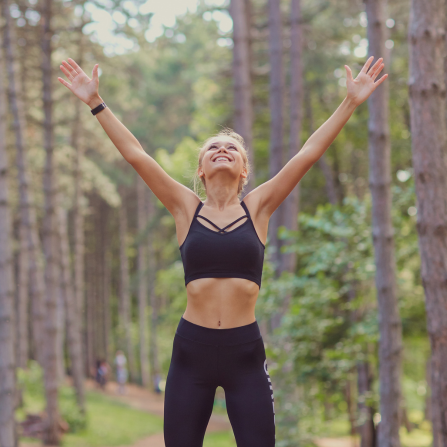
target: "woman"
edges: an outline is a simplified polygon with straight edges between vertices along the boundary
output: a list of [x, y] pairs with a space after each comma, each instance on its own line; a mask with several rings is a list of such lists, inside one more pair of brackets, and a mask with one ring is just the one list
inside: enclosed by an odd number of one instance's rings
[[272, 447], [275, 443], [274, 399], [266, 361], [264, 345], [255, 316], [255, 306], [261, 283], [263, 261], [269, 218], [311, 167], [325, 152], [358, 106], [387, 78], [386, 74], [374, 82], [384, 66], [382, 57], [369, 69], [374, 57], [370, 56], [355, 80], [349, 67], [345, 65], [347, 73], [347, 96], [331, 117], [310, 137], [298, 154], [293, 157], [276, 176], [249, 192], [242, 202], [239, 197], [250, 171], [246, 150], [242, 138], [234, 133], [223, 132], [207, 140], [200, 151], [197, 174], [205, 186], [207, 199], [203, 203], [193, 191], [173, 179], [146, 153], [137, 140], [104, 103], [98, 92], [98, 63], [94, 66], [91, 80], [72, 58], [62, 62], [61, 69], [70, 82], [58, 77], [60, 82], [90, 107], [107, 134], [123, 156], [134, 168], [175, 219], [177, 238], [184, 266], [187, 295], [187, 307], [180, 321], [174, 338], [171, 362], [165, 388], [164, 431], [166, 447], [201, 447], [213, 406], [216, 387], [221, 385], [225, 391], [227, 410], [238, 447]]

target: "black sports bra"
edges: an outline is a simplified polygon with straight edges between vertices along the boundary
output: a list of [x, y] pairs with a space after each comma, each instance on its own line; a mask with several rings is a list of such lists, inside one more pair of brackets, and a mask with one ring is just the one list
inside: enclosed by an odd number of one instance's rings
[[[221, 229], [207, 218], [198, 214], [204, 203], [200, 202], [196, 210], [186, 238], [179, 248], [183, 263], [185, 275], [185, 287], [190, 281], [200, 278], [217, 278], [232, 277], [248, 279], [256, 283], [260, 289], [261, 283], [265, 245], [260, 241], [245, 203], [241, 201], [241, 205], [247, 213]], [[220, 231], [213, 231], [198, 221], [198, 217], [206, 220]], [[244, 218], [246, 218], [245, 222], [231, 231], [225, 230]]]

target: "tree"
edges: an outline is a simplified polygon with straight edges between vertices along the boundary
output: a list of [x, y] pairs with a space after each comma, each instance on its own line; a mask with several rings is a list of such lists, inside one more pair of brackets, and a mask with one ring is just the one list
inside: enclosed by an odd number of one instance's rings
[[[399, 420], [401, 396], [402, 332], [397, 295], [395, 253], [391, 209], [392, 204], [391, 189], [391, 146], [388, 120], [389, 114], [389, 83], [385, 83], [368, 98], [369, 120], [369, 180], [372, 197], [372, 229], [376, 270], [376, 284], [378, 305], [380, 338], [379, 347], [380, 414], [381, 420], [378, 438], [378, 447], [400, 447], [399, 432]], [[368, 48], [369, 55], [378, 57], [385, 53], [386, 27], [385, 0], [366, 0]], [[371, 443], [364, 447], [374, 447]]]
[[49, 445], [60, 445], [58, 396], [57, 343], [57, 303], [59, 287], [58, 282], [59, 278], [57, 226], [55, 207], [54, 143], [54, 130], [52, 89], [53, 75], [51, 59], [52, 53], [52, 41], [53, 31], [51, 25], [53, 10], [53, 0], [45, 0], [42, 12], [43, 25], [42, 34], [42, 60], [41, 64], [43, 85], [43, 99], [44, 121], [43, 125], [45, 158], [45, 165], [43, 177], [43, 186], [45, 205], [45, 213], [43, 223], [43, 242], [45, 258], [45, 284], [46, 288], [45, 311], [45, 325], [44, 360], [43, 364], [46, 402], [46, 421], [44, 435], [44, 444]]
[[[251, 61], [251, 33], [249, 15], [250, 11], [249, 0], [231, 0], [230, 7], [230, 13], [233, 20], [233, 72], [234, 94], [234, 106], [233, 129], [244, 138], [248, 151], [249, 160], [253, 164], [254, 159], [253, 140], [253, 111], [252, 88]], [[246, 188], [246, 193], [250, 192], [254, 187], [254, 176], [252, 175]]]
[[147, 387], [149, 383], [149, 370], [148, 357], [147, 334], [147, 298], [148, 300], [147, 291], [147, 238], [143, 236], [147, 222], [147, 201], [146, 197], [148, 193], [146, 184], [139, 175], [137, 181], [137, 215], [138, 237], [137, 249], [138, 265], [138, 300], [139, 322], [140, 367], [142, 386]]
[[1, 352], [0, 371], [0, 447], [15, 447], [17, 443], [14, 414], [16, 392], [14, 338], [14, 308], [13, 303], [14, 291], [11, 241], [11, 218], [9, 204], [8, 174], [9, 174], [6, 149], [6, 114], [7, 110], [4, 84], [5, 79], [4, 72], [3, 53], [0, 46], [0, 348]]
[[[269, 108], [270, 108], [270, 146], [269, 175], [271, 179], [281, 170], [283, 163], [283, 91], [284, 85], [282, 47], [282, 25], [280, 5], [280, 0], [268, 0], [268, 7], [269, 51], [270, 75]], [[278, 231], [283, 222], [283, 216], [284, 204], [281, 204], [274, 212], [271, 217], [269, 223], [269, 245], [272, 251], [271, 260], [274, 266], [275, 274], [279, 276], [281, 255], [280, 256], [281, 241], [278, 236]], [[281, 317], [281, 313], [279, 312], [271, 318], [271, 330], [274, 330], [279, 324]]]
[[440, 447], [447, 445], [447, 285], [446, 277], [447, 267], [447, 207], [446, 196], [447, 186], [445, 149], [446, 143], [445, 103], [446, 89], [443, 70], [445, 43], [444, 37], [445, 29], [443, 9], [444, 5], [440, 0], [426, 1], [416, 1], [412, 0], [408, 36], [410, 49], [409, 66], [409, 91], [412, 138], [412, 152], [417, 204], [417, 227], [421, 257], [421, 273], [424, 290], [427, 316], [427, 326], [431, 347], [432, 418], [433, 432], [433, 447]]
[[[16, 53], [14, 45], [13, 32], [8, 0], [3, 0], [2, 11], [5, 20], [3, 45], [5, 49], [8, 73], [8, 92], [9, 106], [12, 114], [16, 151], [16, 160], [19, 183], [20, 226], [26, 230], [27, 244], [26, 248], [29, 266], [29, 281], [31, 294], [32, 322], [32, 327], [35, 355], [41, 365], [43, 364], [42, 342], [44, 333], [43, 324], [44, 305], [43, 301], [45, 290], [42, 253], [42, 249], [38, 233], [36, 213], [31, 195], [26, 155], [26, 148], [25, 133], [26, 123], [24, 118], [23, 107], [17, 85], [17, 77], [16, 65], [14, 56]], [[20, 288], [26, 287], [24, 283], [20, 283]], [[21, 250], [25, 249], [22, 245]]]
[[70, 250], [68, 238], [67, 212], [60, 205], [58, 211], [59, 238], [60, 244], [61, 274], [61, 291], [64, 299], [67, 334], [67, 341], [70, 359], [70, 368], [74, 386], [76, 393], [77, 402], [81, 412], [85, 413], [84, 377], [81, 331], [80, 324], [79, 311], [73, 290], [73, 283], [71, 275]]

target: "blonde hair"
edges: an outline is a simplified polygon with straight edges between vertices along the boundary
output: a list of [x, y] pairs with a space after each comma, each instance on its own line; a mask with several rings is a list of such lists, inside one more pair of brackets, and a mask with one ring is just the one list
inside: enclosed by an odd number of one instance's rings
[[204, 178], [198, 176], [198, 169], [202, 167], [202, 162], [205, 151], [210, 141], [219, 137], [223, 137], [232, 138], [236, 143], [243, 160], [244, 166], [247, 172], [247, 178], [241, 178], [239, 182], [237, 194], [239, 197], [248, 181], [251, 173], [251, 168], [245, 143], [243, 137], [229, 128], [224, 128], [216, 134], [207, 139], [199, 150], [198, 157], [198, 165], [194, 174], [194, 192], [200, 196], [199, 191], [199, 186], [202, 186], [206, 194], [206, 183]]

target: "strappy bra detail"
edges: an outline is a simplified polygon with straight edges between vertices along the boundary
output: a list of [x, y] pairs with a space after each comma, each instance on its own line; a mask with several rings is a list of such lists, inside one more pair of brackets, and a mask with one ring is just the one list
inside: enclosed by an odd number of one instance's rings
[[[203, 206], [203, 202], [199, 202], [185, 240], [179, 248], [183, 263], [185, 275], [185, 286], [194, 279], [212, 277], [232, 277], [243, 278], [253, 281], [261, 287], [262, 272], [265, 246], [259, 238], [247, 207], [242, 200], [241, 204], [246, 214], [222, 228], [204, 216], [198, 214]], [[199, 217], [213, 225], [218, 231], [213, 230], [201, 223], [198, 219]], [[226, 230], [243, 219], [247, 220], [232, 230]]]

